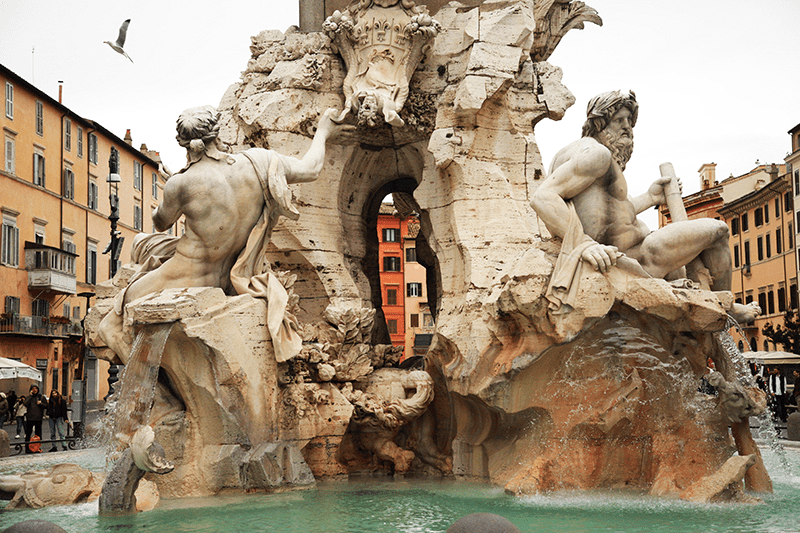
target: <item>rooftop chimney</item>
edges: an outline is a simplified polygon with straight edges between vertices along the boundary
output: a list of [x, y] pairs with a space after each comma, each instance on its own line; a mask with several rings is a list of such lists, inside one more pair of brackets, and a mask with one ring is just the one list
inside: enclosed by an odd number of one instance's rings
[[132, 146], [132, 141], [131, 130], [127, 128], [126, 133], [124, 139], [125, 143], [131, 146]]
[[59, 80], [58, 83], [59, 84], [58, 101], [61, 105], [62, 102], [62, 98], [63, 84], [64, 83], [63, 80]]

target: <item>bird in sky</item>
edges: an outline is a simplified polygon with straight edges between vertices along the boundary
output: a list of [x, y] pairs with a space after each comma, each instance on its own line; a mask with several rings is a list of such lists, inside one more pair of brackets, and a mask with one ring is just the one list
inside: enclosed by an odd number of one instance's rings
[[129, 59], [133, 63], [132, 59], [130, 57], [123, 48], [126, 38], [127, 30], [131, 19], [126, 19], [122, 24], [119, 30], [119, 34], [115, 44], [110, 41], [104, 41], [104, 43], [109, 45], [113, 50]]

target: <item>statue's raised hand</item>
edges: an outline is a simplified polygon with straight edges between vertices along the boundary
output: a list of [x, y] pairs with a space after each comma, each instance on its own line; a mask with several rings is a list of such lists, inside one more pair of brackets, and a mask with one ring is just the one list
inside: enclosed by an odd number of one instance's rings
[[[669, 184], [673, 178], [669, 177], [661, 177], [654, 181], [648, 189], [648, 194], [650, 195], [653, 206], [660, 206], [666, 204], [667, 189]], [[679, 189], [682, 195], [682, 183], [680, 178], [674, 178], [677, 182]]]
[[338, 110], [334, 108], [328, 108], [321, 116], [316, 130], [323, 135], [327, 139], [331, 139], [336, 137], [345, 132], [349, 132], [355, 130], [355, 126], [351, 125], [345, 125], [339, 124], [344, 117], [340, 114]]

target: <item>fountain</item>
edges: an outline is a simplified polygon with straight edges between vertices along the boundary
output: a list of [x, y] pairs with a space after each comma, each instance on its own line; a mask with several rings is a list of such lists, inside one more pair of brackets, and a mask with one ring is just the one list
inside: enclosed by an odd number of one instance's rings
[[[632, 250], [598, 271], [580, 254], [586, 238], [608, 253], [607, 243], [579, 232], [562, 236], [537, 190], [550, 190], [532, 131], [540, 119], [559, 119], [575, 101], [547, 58], [569, 30], [600, 19], [595, 11], [577, 0], [451, 3], [430, 10], [410, 0], [360, 0], [328, 17], [320, 33], [266, 31], [252, 38], [252, 57], [240, 82], [229, 87], [219, 107], [190, 109], [178, 119], [179, 142], [187, 148], [188, 166], [170, 179], [153, 222], [163, 228], [185, 215], [187, 232], [180, 238], [157, 234], [137, 237], [131, 261], [98, 290], [98, 301], [87, 319], [88, 340], [100, 357], [128, 365], [117, 401], [116, 439], [123, 454], [100, 502], [103, 515], [134, 511], [136, 482], [141, 478], [157, 485], [162, 506], [141, 520], [154, 525], [182, 520], [187, 507], [214, 505], [208, 523], [255, 508], [250, 522], [307, 521], [307, 509], [354, 509], [353, 522], [322, 526], [325, 531], [384, 531], [375, 522], [424, 524], [414, 531], [442, 531], [458, 517], [478, 509], [514, 516], [531, 531], [530, 510], [550, 516], [561, 505], [542, 495], [570, 490], [577, 522], [592, 514], [596, 524], [622, 513], [651, 524], [646, 515], [678, 515], [693, 527], [697, 508], [686, 502], [755, 501], [754, 491], [771, 503], [772, 482], [750, 433], [749, 418], [763, 410], [763, 398], [745, 382], [723, 336], [729, 312], [744, 319], [755, 310], [737, 308], [721, 274], [691, 258], [658, 274]], [[436, 332], [422, 369], [404, 368], [381, 317], [376, 235], [367, 223], [388, 191], [421, 216], [418, 259], [426, 268]], [[716, 364], [717, 399], [696, 390], [709, 357]], [[394, 476], [396, 483], [354, 481], [365, 476]], [[104, 526], [128, 523], [129, 517], [103, 518]], [[692, 280], [661, 279], [674, 269]], [[780, 492], [798, 482], [791, 475], [779, 483]], [[617, 106], [615, 95], [601, 98], [601, 107]], [[417, 510], [389, 503], [410, 498]], [[550, 284], [569, 277], [564, 292]], [[394, 509], [391, 519], [370, 506]], [[428, 519], [407, 518], [421, 509]], [[576, 198], [575, 218], [585, 216]]]

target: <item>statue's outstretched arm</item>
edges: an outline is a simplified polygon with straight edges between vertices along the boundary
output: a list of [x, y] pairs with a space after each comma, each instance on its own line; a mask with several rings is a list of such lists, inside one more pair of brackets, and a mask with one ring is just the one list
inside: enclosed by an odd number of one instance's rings
[[329, 108], [322, 114], [314, 137], [311, 145], [303, 158], [299, 159], [282, 155], [288, 184], [315, 181], [324, 163], [326, 141], [338, 132], [352, 127], [346, 126], [338, 126], [332, 119], [340, 114], [336, 109]]

